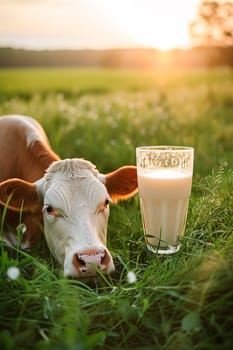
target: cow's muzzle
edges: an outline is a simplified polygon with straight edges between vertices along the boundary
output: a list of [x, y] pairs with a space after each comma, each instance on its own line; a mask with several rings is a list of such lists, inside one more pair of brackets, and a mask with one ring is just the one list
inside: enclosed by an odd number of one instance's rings
[[91, 250], [86, 250], [78, 253], [74, 253], [72, 261], [72, 263], [77, 273], [78, 277], [86, 277], [95, 276], [98, 272], [98, 268], [102, 273], [107, 274], [111, 273], [114, 269], [113, 261], [112, 260], [111, 256], [107, 250], [105, 249], [98, 250], [94, 249], [89, 249]]

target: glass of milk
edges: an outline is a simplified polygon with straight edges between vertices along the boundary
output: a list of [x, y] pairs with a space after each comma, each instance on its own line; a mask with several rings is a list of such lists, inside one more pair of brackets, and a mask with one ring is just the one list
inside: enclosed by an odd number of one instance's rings
[[145, 146], [136, 148], [137, 170], [140, 205], [144, 232], [147, 248], [154, 253], [163, 254], [171, 254], [177, 252], [180, 248], [180, 240], [184, 233], [188, 208], [189, 199], [191, 192], [194, 155], [194, 149], [191, 147], [167, 146]]

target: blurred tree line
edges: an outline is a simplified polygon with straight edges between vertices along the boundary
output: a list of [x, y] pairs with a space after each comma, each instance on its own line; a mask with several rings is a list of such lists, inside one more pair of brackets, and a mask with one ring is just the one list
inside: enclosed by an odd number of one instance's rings
[[163, 67], [188, 68], [196, 68], [222, 66], [226, 66], [233, 67], [233, 5], [232, 1], [207, 1], [205, 0], [200, 2], [197, 19], [191, 23], [189, 29], [190, 33], [190, 37], [194, 45], [192, 49], [186, 50], [177, 49], [166, 52], [162, 52], [156, 49], [145, 48], [125, 49], [95, 50], [70, 50], [42, 51], [24, 50], [8, 48], [0, 48], [0, 67], [66, 66], [78, 66], [116, 68], [137, 68], [154, 69]]
[[229, 1], [202, 1], [199, 6], [198, 17], [195, 21], [190, 24], [190, 34], [192, 41], [196, 44], [218, 46], [233, 46], [233, 3]]
[[150, 69], [171, 68], [202, 68], [220, 66], [224, 66], [233, 67], [233, 46], [222, 47], [210, 46], [200, 46], [187, 50], [174, 49], [168, 52], [162, 52], [155, 49], [126, 49], [98, 50], [77, 50], [72, 51], [68, 50], [46, 51], [36, 51], [7, 48], [0, 48], [0, 67], [91, 67], [114, 68]]

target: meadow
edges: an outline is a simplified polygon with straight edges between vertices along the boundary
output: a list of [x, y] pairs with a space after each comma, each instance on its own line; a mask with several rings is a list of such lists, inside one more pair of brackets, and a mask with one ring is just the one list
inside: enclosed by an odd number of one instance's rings
[[[53, 148], [62, 158], [83, 157], [93, 162], [101, 172], [107, 172], [126, 164], [135, 164], [135, 147], [142, 145], [186, 145], [195, 147], [195, 162], [192, 193], [190, 200], [186, 231], [182, 241], [182, 248], [177, 254], [167, 257], [154, 255], [146, 250], [143, 235], [138, 196], [112, 207], [108, 228], [108, 246], [113, 256], [117, 271], [109, 277], [102, 276], [88, 284], [81, 280], [65, 279], [62, 274], [62, 269], [51, 256], [43, 240], [28, 253], [0, 242], [0, 349], [13, 350], [33, 349], [37, 350], [142, 349], [189, 349], [200, 350], [231, 349], [233, 342], [233, 164], [233, 71], [229, 69], [182, 71], [156, 71], [69, 69], [49, 69], [22, 69], [0, 70], [0, 114], [23, 114], [33, 116], [43, 125]], [[11, 266], [19, 267], [20, 273], [18, 279], [11, 279], [6, 273]], [[131, 270], [136, 276], [136, 281], [130, 281], [126, 276]], [[4, 216], [0, 220], [1, 234]]]

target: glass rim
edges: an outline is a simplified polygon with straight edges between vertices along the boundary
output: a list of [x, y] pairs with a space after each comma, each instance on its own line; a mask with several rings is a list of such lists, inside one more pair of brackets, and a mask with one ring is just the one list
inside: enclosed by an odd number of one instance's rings
[[140, 146], [136, 147], [136, 151], [164, 151], [169, 152], [180, 151], [194, 151], [194, 147], [188, 146], [182, 146], [164, 145], [160, 145], [156, 146]]

